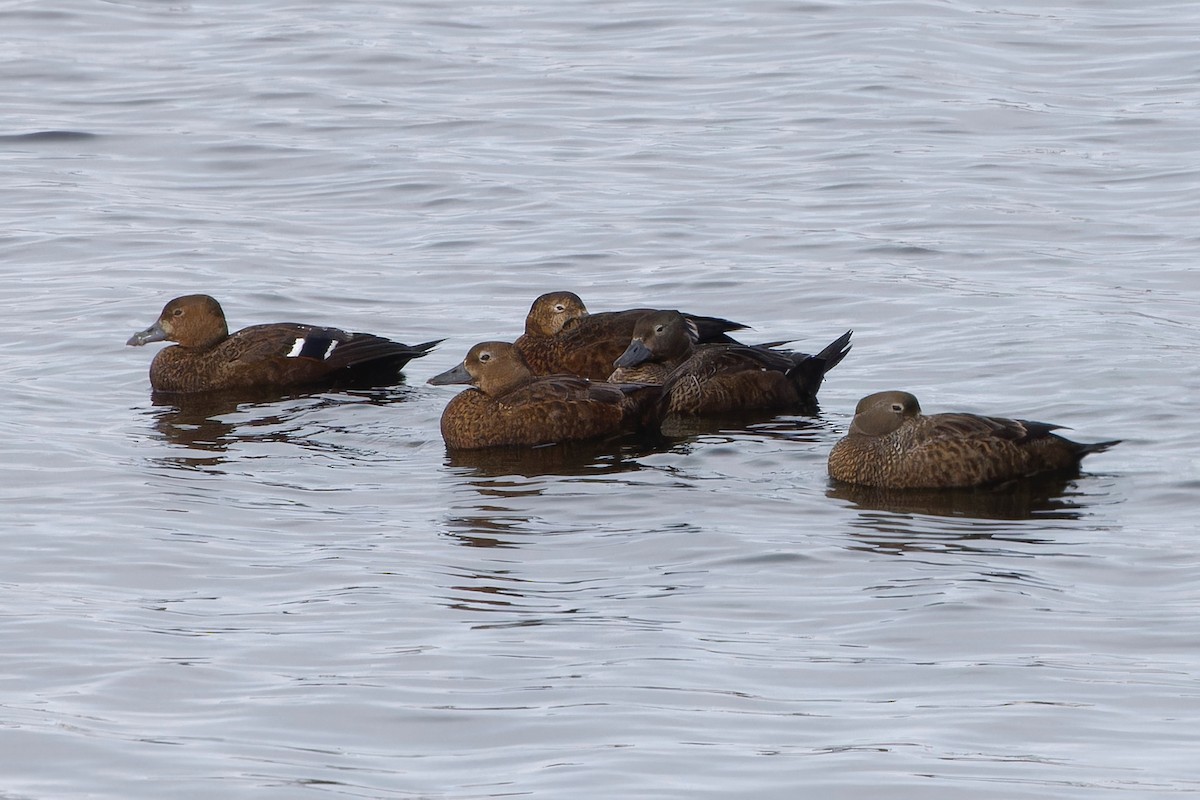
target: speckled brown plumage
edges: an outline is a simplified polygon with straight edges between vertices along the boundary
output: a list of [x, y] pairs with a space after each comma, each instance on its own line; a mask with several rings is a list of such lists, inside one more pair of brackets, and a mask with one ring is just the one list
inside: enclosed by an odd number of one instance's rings
[[158, 352], [150, 367], [150, 384], [155, 391], [188, 393], [257, 388], [285, 388], [381, 385], [398, 381], [401, 369], [412, 359], [426, 355], [441, 339], [411, 346], [366, 333], [349, 333], [341, 330], [294, 323], [276, 323], [250, 326], [230, 335], [223, 311], [216, 299], [206, 295], [189, 295], [170, 300], [153, 326], [132, 336], [126, 344], [138, 346], [157, 341], [171, 341], [177, 343]]
[[[604, 381], [612, 371], [614, 361], [626, 349], [637, 321], [655, 310], [643, 308], [590, 314], [579, 297], [572, 292], [551, 292], [538, 297], [533, 303], [526, 318], [525, 333], [514, 342], [535, 375], [572, 374], [598, 381]], [[721, 318], [687, 315], [697, 327], [697, 335], [701, 341], [734, 342], [726, 333], [747, 326]]]
[[664, 414], [713, 415], [752, 411], [796, 409], [813, 403], [827, 371], [838, 364], [849, 351], [851, 332], [845, 333], [815, 356], [761, 346], [697, 343], [695, 326], [676, 311], [660, 311], [644, 316], [637, 324], [627, 349], [616, 361], [617, 368], [609, 379], [628, 380], [635, 376], [646, 381], [663, 383]]
[[655, 386], [617, 385], [593, 382], [573, 375], [534, 376], [514, 345], [503, 342], [484, 342], [473, 346], [461, 364], [428, 380], [433, 385], [468, 383], [474, 387], [459, 394], [444, 408], [440, 427], [445, 444], [452, 449], [472, 449], [500, 446], [528, 446], [600, 438], [657, 427], [657, 400], [660, 389]]
[[833, 447], [828, 460], [829, 475], [837, 480], [867, 486], [898, 489], [982, 486], [1039, 474], [1077, 470], [1083, 456], [1109, 449], [1117, 440], [1083, 445], [1053, 433], [1060, 425], [963, 413], [922, 414], [916, 396], [899, 390], [871, 394], [859, 402], [848, 434]]
[[675, 366], [665, 363], [645, 362], [634, 366], [624, 367], [618, 366], [610, 375], [607, 380], [613, 383], [648, 383], [658, 385], [662, 384]]

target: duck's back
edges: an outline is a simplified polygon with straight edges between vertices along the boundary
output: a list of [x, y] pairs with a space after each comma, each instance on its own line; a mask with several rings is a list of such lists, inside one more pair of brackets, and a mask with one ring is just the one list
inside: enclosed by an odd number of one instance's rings
[[667, 414], [708, 415], [733, 413], [749, 410], [774, 410], [796, 406], [801, 398], [786, 373], [793, 363], [787, 354], [765, 348], [742, 345], [709, 344], [697, 346], [693, 354], [669, 374], [662, 385]]

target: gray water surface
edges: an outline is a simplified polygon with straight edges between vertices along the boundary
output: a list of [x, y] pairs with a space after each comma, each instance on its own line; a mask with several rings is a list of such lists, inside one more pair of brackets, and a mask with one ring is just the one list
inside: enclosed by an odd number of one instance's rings
[[[0, 541], [0, 797], [9, 798], [796, 798], [1129, 798], [1200, 793], [1200, 547], [1197, 535], [1200, 260], [1200, 7], [1192, 3], [874, 2], [375, 3], [67, 2], [2, 3], [0, 296], [7, 314]], [[549, 289], [577, 290], [594, 311], [655, 304], [749, 322], [761, 340], [790, 338], [810, 353], [852, 327], [855, 350], [828, 376], [819, 412], [695, 430], [664, 445], [451, 456], [438, 436], [438, 416], [456, 389], [424, 385], [482, 339], [515, 338], [532, 298]], [[209, 405], [152, 400], [146, 372], [153, 351], [122, 346], [173, 296], [200, 290], [219, 297], [234, 327], [286, 319], [366, 330], [410, 343], [447, 337], [394, 388]], [[999, 492], [882, 496], [830, 484], [824, 462], [861, 395], [893, 387], [916, 392], [927, 411], [962, 410], [1060, 422], [1078, 440], [1123, 439], [1068, 482]]]

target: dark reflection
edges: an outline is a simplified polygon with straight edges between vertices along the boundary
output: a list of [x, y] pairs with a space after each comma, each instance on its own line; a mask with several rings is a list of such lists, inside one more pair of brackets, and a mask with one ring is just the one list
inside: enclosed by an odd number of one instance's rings
[[301, 413], [335, 406], [355, 404], [387, 405], [407, 400], [414, 391], [403, 385], [384, 388], [325, 393], [281, 392], [277, 390], [210, 392], [191, 395], [168, 393], [151, 393], [152, 407], [147, 413], [153, 417], [153, 429], [167, 442], [194, 451], [209, 452], [209, 456], [172, 457], [165, 460], [178, 465], [201, 468], [215, 466], [225, 461], [222, 454], [232, 447], [248, 442], [290, 442], [314, 446], [318, 445], [287, 426]]
[[671, 436], [629, 436], [600, 441], [563, 443], [535, 448], [494, 448], [447, 452], [445, 463], [462, 478], [461, 484], [475, 491], [475, 501], [446, 521], [447, 533], [466, 547], [516, 547], [534, 529], [545, 529], [545, 521], [523, 514], [511, 507], [520, 499], [543, 495], [547, 489], [562, 484], [557, 479], [613, 484], [615, 492], [622, 476], [646, 470], [661, 471], [661, 467], [646, 465], [644, 457], [665, 452], [687, 453], [700, 438], [727, 437], [731, 445], [748, 437], [811, 441], [826, 425], [821, 419], [758, 414], [684, 420], [670, 431]]
[[[1056, 541], [1048, 533], [1058, 522], [1078, 520], [1086, 514], [1086, 503], [1072, 478], [1060, 477], [1012, 482], [991, 488], [944, 490], [875, 490], [847, 485], [836, 485], [827, 492], [828, 496], [849, 501], [861, 511], [852, 525], [859, 544], [852, 549], [895, 555], [954, 553], [1001, 555], [1012, 557], [1030, 557], [1029, 545], [1036, 545], [1039, 552]], [[1027, 582], [1030, 577], [1015, 573], [989, 573], [981, 578], [985, 580], [1011, 579]]]
[[82, 131], [64, 130], [48, 130], [17, 134], [0, 135], [0, 143], [12, 144], [25, 142], [34, 143], [71, 143], [100, 138], [98, 134]]
[[698, 417], [681, 417], [673, 415], [664, 420], [659, 435], [630, 435], [595, 441], [561, 443], [539, 447], [505, 447], [448, 451], [447, 466], [468, 470], [468, 475], [480, 477], [518, 476], [531, 477], [551, 475], [574, 476], [601, 476], [643, 469], [637, 459], [650, 453], [685, 450], [696, 440], [714, 435], [730, 435], [732, 439], [749, 435], [767, 438], [808, 439], [811, 434], [828, 427], [820, 417], [781, 415], [775, 412], [756, 411], [740, 414]]
[[1064, 520], [1079, 519], [1083, 506], [1070, 496], [1075, 483], [1072, 477], [1053, 476], [1008, 482], [994, 487], [959, 489], [882, 489], [835, 482], [827, 492], [828, 497], [849, 501], [860, 509], [935, 516], [989, 520], [1009, 520], [1044, 519]]
[[447, 452], [445, 464], [460, 477], [460, 485], [474, 491], [459, 512], [447, 517], [445, 533], [464, 546], [480, 548], [515, 548], [536, 529], [545, 529], [544, 521], [515, 507], [524, 498], [539, 496], [556, 484], [555, 478], [587, 481], [593, 478], [608, 480], [613, 476], [645, 469], [637, 458], [660, 448], [660, 440], [635, 437], [623, 437], [604, 441], [563, 443], [534, 448], [493, 448]]
[[447, 534], [460, 544], [467, 547], [490, 548], [512, 548], [518, 546], [516, 539], [524, 537], [531, 520], [526, 517], [489, 514], [486, 508], [479, 508], [477, 514], [447, 518]]
[[454, 610], [477, 611], [531, 611], [528, 600], [522, 590], [526, 581], [502, 570], [487, 572], [476, 572], [454, 576], [465, 582], [446, 586], [451, 595], [446, 598], [446, 606]]
[[447, 608], [476, 615], [500, 613], [502, 617], [493, 623], [478, 616], [474, 628], [504, 627], [542, 624], [547, 614], [557, 612], [552, 603], [535, 601], [530, 595], [547, 592], [546, 587], [539, 587], [515, 572], [521, 562], [514, 556], [503, 554], [503, 550], [517, 547], [531, 532], [532, 518], [494, 506], [482, 504], [468, 515], [448, 518], [446, 533], [464, 547], [495, 549], [494, 554], [489, 556], [482, 552], [469, 556], [465, 563], [451, 567], [447, 581], [442, 587], [441, 601]]
[[[978, 519], [946, 522], [939, 527], [916, 516], [903, 516], [882, 512], [865, 512], [853, 525], [852, 535], [856, 541], [849, 549], [889, 555], [913, 556], [920, 554], [958, 554], [1017, 557], [1024, 558], [1031, 557], [1028, 546], [1047, 547], [1054, 541], [1044, 536], [1046, 529], [1014, 527], [1011, 521], [985, 520]], [[1012, 570], [1002, 572], [988, 570], [985, 579], [1033, 580], [1028, 575]], [[913, 588], [924, 583], [925, 579], [912, 579], [909, 583]]]
[[758, 411], [714, 416], [691, 417], [674, 415], [667, 417], [662, 424], [662, 435], [677, 440], [692, 440], [706, 435], [735, 432], [744, 433], [748, 432], [764, 436], [794, 438], [797, 430], [818, 430], [826, 427], [823, 420], [817, 415], [817, 409], [814, 403], [811, 408], [798, 410], [795, 415], [781, 415], [777, 412]]
[[[669, 444], [669, 440], [639, 437], [623, 437], [593, 442], [569, 442], [533, 448], [488, 448], [477, 450], [448, 451], [446, 462], [448, 466], [462, 470], [469, 478], [495, 478], [507, 476], [535, 477], [552, 475], [571, 476], [603, 476], [639, 470], [643, 466], [636, 460], [640, 456], [663, 449]], [[486, 494], [487, 481], [471, 481]], [[511, 491], [504, 491], [504, 495], [512, 495]]]

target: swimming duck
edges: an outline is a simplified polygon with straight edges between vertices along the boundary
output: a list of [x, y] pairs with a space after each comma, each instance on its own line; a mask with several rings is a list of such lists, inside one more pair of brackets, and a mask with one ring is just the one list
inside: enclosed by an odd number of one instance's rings
[[222, 307], [212, 296], [199, 294], [179, 297], [168, 302], [153, 325], [129, 338], [126, 345], [139, 346], [158, 341], [176, 342], [157, 353], [150, 366], [150, 383], [155, 391], [188, 393], [247, 388], [284, 388], [382, 385], [398, 381], [401, 369], [412, 359], [424, 356], [442, 339], [411, 346], [366, 333], [350, 333], [334, 328], [292, 323], [257, 324], [230, 334]]
[[[568, 373], [603, 382], [612, 371], [613, 362], [627, 347], [636, 322], [655, 309], [641, 308], [591, 314], [577, 294], [564, 291], [543, 294], [534, 301], [526, 318], [525, 331], [514, 343], [534, 373], [538, 375]], [[687, 315], [693, 322], [700, 341], [736, 342], [725, 334], [747, 326], [721, 318]]]
[[490, 341], [473, 345], [461, 364], [428, 380], [433, 385], [470, 384], [473, 388], [463, 391], [450, 401], [442, 413], [440, 427], [445, 444], [452, 449], [471, 449], [499, 446], [530, 446], [598, 438], [655, 428], [658, 386], [620, 385], [592, 381], [572, 375], [535, 376], [514, 344]]
[[837, 480], [867, 486], [887, 488], [940, 488], [981, 486], [1041, 474], [1077, 470], [1085, 455], [1101, 452], [1117, 444], [1118, 440], [1087, 444], [1074, 442], [1052, 432], [1062, 426], [1045, 423], [961, 413], [923, 415], [916, 396], [904, 391], [886, 391], [868, 395], [859, 401], [847, 435], [833, 447], [828, 460], [829, 475]]
[[695, 416], [752, 411], [786, 410], [813, 404], [825, 374], [842, 360], [849, 351], [852, 332], [848, 331], [815, 355], [774, 349], [772, 345], [706, 344], [698, 342], [694, 325], [676, 311], [659, 311], [645, 316], [638, 321], [627, 349], [615, 362], [616, 367], [610, 379], [658, 382], [663, 386], [664, 413]]

